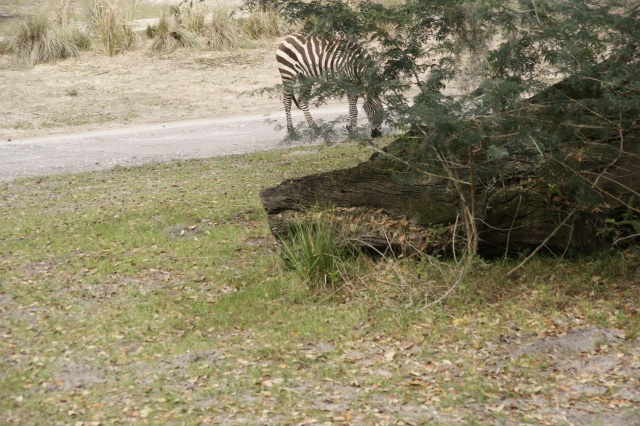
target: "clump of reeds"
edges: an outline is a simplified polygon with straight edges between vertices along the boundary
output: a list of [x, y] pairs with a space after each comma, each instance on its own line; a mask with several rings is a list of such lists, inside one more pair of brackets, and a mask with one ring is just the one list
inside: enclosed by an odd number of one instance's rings
[[170, 6], [170, 15], [174, 19], [176, 26], [195, 34], [204, 35], [206, 28], [206, 22], [207, 8], [204, 2], [194, 4], [182, 2], [186, 4]]
[[206, 45], [209, 49], [217, 51], [231, 51], [255, 46], [255, 40], [281, 35], [284, 27], [281, 20], [275, 11], [269, 9], [252, 11], [245, 17], [240, 17], [229, 7], [218, 4], [212, 7], [206, 6], [203, 1], [198, 2], [184, 1], [178, 5], [170, 6], [168, 13], [163, 15], [157, 25], [147, 27], [147, 36], [154, 39], [151, 50], [164, 52], [173, 50], [178, 47], [191, 47], [200, 48]]
[[349, 252], [338, 244], [338, 240], [335, 234], [336, 230], [330, 218], [321, 213], [314, 213], [315, 218], [310, 222], [302, 222], [292, 226], [290, 238], [281, 239], [282, 255], [288, 266], [297, 272], [312, 291], [327, 289], [335, 289], [346, 277], [347, 258], [349, 257]]

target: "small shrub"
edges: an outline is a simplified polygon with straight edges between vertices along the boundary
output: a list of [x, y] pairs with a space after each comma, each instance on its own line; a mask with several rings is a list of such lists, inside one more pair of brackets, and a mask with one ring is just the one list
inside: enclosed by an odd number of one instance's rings
[[91, 15], [94, 28], [97, 33], [106, 53], [110, 56], [120, 53], [129, 49], [138, 41], [138, 37], [131, 27], [130, 24], [136, 5], [135, 1], [131, 3], [120, 0], [94, 0]]

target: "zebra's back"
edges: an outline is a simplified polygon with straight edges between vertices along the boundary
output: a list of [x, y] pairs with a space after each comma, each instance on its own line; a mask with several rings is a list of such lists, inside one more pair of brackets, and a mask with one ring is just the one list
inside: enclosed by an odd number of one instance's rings
[[306, 36], [299, 33], [295, 33], [286, 37], [278, 47], [276, 53], [276, 57], [283, 82], [294, 79], [299, 75], [321, 77], [329, 77], [337, 73], [345, 73], [350, 80], [356, 78], [353, 59], [361, 54], [361, 49], [356, 43], [349, 43], [343, 39], [329, 39], [316, 36]]

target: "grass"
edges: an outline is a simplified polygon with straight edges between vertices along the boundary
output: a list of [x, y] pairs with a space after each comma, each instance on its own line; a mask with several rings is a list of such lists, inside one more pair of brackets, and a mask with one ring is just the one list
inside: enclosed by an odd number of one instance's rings
[[[418, 294], [438, 279], [442, 264], [415, 259], [371, 261], [359, 259], [352, 265], [361, 279], [333, 296], [310, 291], [304, 279], [286, 266], [272, 237], [258, 197], [260, 189], [309, 172], [348, 166], [370, 154], [354, 146], [336, 146], [316, 153], [301, 147], [257, 154], [78, 174], [24, 179], [0, 185], [0, 343], [0, 423], [52, 424], [57, 422], [182, 424], [327, 422], [347, 424], [436, 423], [515, 423], [543, 416], [547, 422], [562, 424], [565, 415], [580, 412], [589, 424], [601, 422], [595, 413], [626, 417], [629, 423], [638, 413], [618, 389], [633, 393], [638, 362], [638, 271], [627, 270], [622, 256], [610, 253], [574, 261], [537, 257], [515, 278], [504, 278], [513, 261], [477, 264], [462, 286], [440, 305], [421, 311]], [[530, 343], [559, 339], [590, 327], [616, 330], [627, 337], [600, 339], [588, 352], [548, 356], [544, 353], [513, 355]], [[605, 376], [590, 373], [604, 357], [617, 366]], [[608, 393], [584, 397], [585, 385], [607, 386]], [[565, 405], [572, 408], [557, 418], [549, 415]], [[414, 305], [407, 304], [409, 288], [415, 290]], [[405, 280], [407, 287], [389, 285]]]
[[14, 53], [19, 64], [32, 67], [40, 63], [45, 63], [76, 56], [83, 50], [88, 50], [91, 46], [90, 36], [80, 28], [71, 0], [56, 0], [40, 12], [13, 23], [13, 30], [10, 37], [3, 41], [0, 53]]
[[[134, 48], [140, 39], [130, 25], [132, 19], [139, 16], [150, 17], [162, 11], [159, 23], [147, 28], [147, 36], [154, 39], [151, 50], [161, 52], [170, 52], [179, 47], [206, 48], [216, 51], [228, 51], [254, 47], [257, 40], [270, 39], [283, 33], [284, 29], [281, 19], [272, 11], [252, 11], [246, 17], [238, 18], [233, 9], [219, 4], [210, 7], [202, 3], [196, 3], [193, 7], [183, 6], [170, 6], [166, 14], [157, 7], [143, 6], [139, 9], [137, 1], [131, 2], [124, 0], [90, 0], [88, 14], [93, 34], [107, 55], [111, 56]], [[89, 35], [79, 30], [80, 26], [76, 20], [74, 6], [71, 0], [55, 0], [42, 14], [30, 15], [18, 29], [11, 31], [11, 41], [0, 40], [0, 54], [15, 53], [21, 63], [30, 66], [59, 59], [77, 56], [79, 51], [90, 49], [92, 40]]]
[[283, 238], [282, 245], [283, 258], [291, 268], [297, 272], [312, 290], [334, 291], [336, 285], [346, 279], [346, 266], [349, 254], [345, 248], [340, 246], [335, 235], [336, 231], [331, 219], [321, 211], [311, 213], [314, 217], [311, 222], [302, 221], [293, 225], [288, 239]]

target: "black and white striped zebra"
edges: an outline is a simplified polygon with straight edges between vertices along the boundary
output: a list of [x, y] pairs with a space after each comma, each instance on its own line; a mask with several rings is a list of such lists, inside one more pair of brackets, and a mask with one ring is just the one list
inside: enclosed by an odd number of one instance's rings
[[292, 100], [304, 114], [310, 127], [316, 126], [308, 108], [309, 87], [303, 85], [298, 101], [294, 94], [294, 90], [296, 81], [302, 82], [309, 77], [332, 79], [345, 79], [361, 90], [352, 90], [347, 92], [349, 107], [349, 124], [346, 128], [351, 132], [355, 130], [357, 117], [357, 101], [359, 96], [364, 96], [364, 109], [367, 114], [372, 128], [371, 137], [381, 136], [382, 112], [382, 104], [378, 96], [370, 90], [366, 90], [366, 84], [363, 80], [363, 72], [369, 58], [361, 44], [350, 42], [341, 38], [331, 39], [315, 36], [307, 36], [296, 32], [286, 37], [278, 47], [276, 53], [276, 57], [284, 88], [283, 100], [287, 122], [287, 129], [292, 132], [293, 128], [291, 116], [291, 110]]

